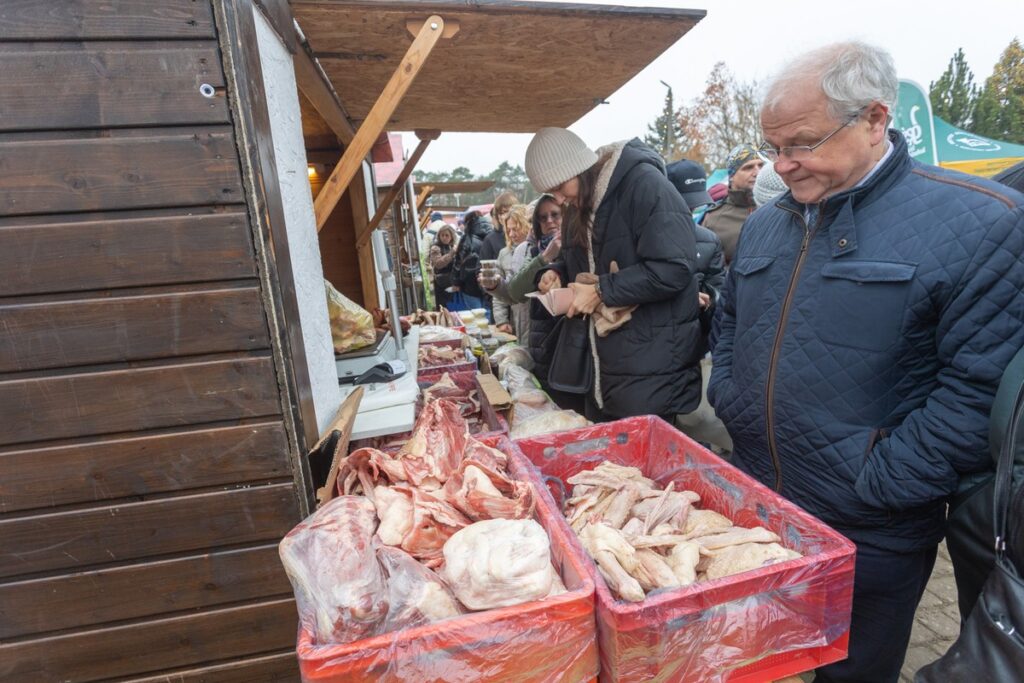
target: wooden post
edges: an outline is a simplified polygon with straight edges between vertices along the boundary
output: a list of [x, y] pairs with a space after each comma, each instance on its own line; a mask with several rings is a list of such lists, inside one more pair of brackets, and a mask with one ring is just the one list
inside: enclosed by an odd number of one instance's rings
[[430, 185], [423, 186], [417, 199], [416, 209], [417, 207], [417, 213], [422, 212], [425, 203], [432, 193], [434, 188]]
[[439, 15], [431, 15], [422, 26], [399, 66], [385, 87], [351, 142], [346, 148], [343, 157], [334, 170], [314, 203], [317, 231], [321, 229], [331, 212], [359, 169], [361, 164], [420, 70], [428, 56], [444, 32], [444, 21]]
[[432, 140], [437, 139], [441, 131], [432, 130], [430, 131], [416, 131], [416, 135], [420, 138], [420, 142], [393, 183], [384, 199], [379, 204], [377, 210], [365, 229], [359, 234], [356, 241], [357, 247], [366, 244], [369, 240], [370, 233], [378, 226], [396, 199], [403, 190], [409, 177]]

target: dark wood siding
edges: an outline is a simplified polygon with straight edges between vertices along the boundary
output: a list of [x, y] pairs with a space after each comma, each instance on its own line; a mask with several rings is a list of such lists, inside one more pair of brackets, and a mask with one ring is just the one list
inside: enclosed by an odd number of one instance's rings
[[267, 317], [268, 303], [243, 188], [243, 173], [212, 5], [206, 0], [3, 0], [0, 8], [0, 371], [0, 681], [172, 680], [218, 682], [295, 681], [296, 610], [277, 553], [277, 542], [300, 518], [300, 497], [293, 479], [294, 434], [289, 438], [277, 348]]

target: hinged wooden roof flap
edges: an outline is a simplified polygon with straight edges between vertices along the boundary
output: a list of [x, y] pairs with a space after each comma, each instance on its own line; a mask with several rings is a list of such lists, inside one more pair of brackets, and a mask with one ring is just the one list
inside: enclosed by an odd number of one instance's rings
[[414, 39], [406, 25], [437, 13], [447, 22], [458, 22], [459, 31], [437, 45], [385, 127], [390, 130], [435, 129], [448, 131], [531, 132], [548, 125], [569, 126], [626, 83], [692, 28], [706, 13], [702, 10], [628, 7], [512, 0], [376, 0], [291, 0], [293, 14], [356, 126], [365, 118]]

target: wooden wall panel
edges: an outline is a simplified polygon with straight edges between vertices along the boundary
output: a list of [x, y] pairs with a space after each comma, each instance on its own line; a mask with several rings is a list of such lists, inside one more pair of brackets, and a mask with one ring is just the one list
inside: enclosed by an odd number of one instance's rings
[[4, 333], [0, 338], [0, 372], [8, 372], [216, 353], [267, 348], [270, 343], [259, 290], [254, 281], [250, 287], [151, 293], [142, 292], [129, 296], [109, 296], [42, 302], [0, 304], [0, 317], [4, 322]]
[[170, 672], [139, 678], [132, 678], [132, 683], [198, 683], [294, 683], [300, 680], [299, 670], [294, 647], [282, 653], [233, 661], [225, 663]]
[[153, 555], [195, 551], [203, 548], [279, 539], [298, 522], [294, 487], [290, 483], [160, 499], [119, 505], [0, 520], [0, 538], [5, 539], [0, 551], [0, 576], [12, 576], [142, 558]]
[[81, 683], [157, 671], [174, 667], [273, 651], [293, 646], [297, 627], [297, 614], [293, 600], [286, 599], [104, 629], [0, 645], [0, 680], [21, 681], [75, 681]]
[[[0, 43], [0, 61], [5, 69], [4, 88], [0, 89], [0, 132], [25, 130], [226, 123], [230, 120], [223, 92], [223, 76], [216, 46], [207, 41], [202, 43], [92, 43], [78, 44], [56, 43]], [[204, 83], [222, 91], [211, 97], [204, 96], [199, 90]], [[60, 87], [48, 87], [59, 77]], [[116, 87], [103, 87], [112, 82]]]
[[244, 601], [267, 596], [291, 596], [291, 587], [278, 558], [277, 544], [226, 551], [5, 584], [0, 585], [0, 639], [151, 616]]
[[122, 135], [78, 138], [54, 137], [50, 138], [28, 137], [10, 134], [0, 139], [0, 216], [138, 208], [236, 203], [243, 201], [236, 149], [229, 128], [191, 131], [172, 131], [155, 129], [151, 131], [134, 131]]
[[211, 4], [192, 0], [112, 0], [101, 2], [97, 0], [3, 0], [0, 4], [0, 40], [68, 40], [91, 39], [151, 38], [216, 38]]
[[124, 369], [60, 376], [0, 381], [0, 415], [5, 415], [0, 427], [0, 444], [12, 444], [45, 439], [56, 439], [166, 427], [280, 414], [278, 388], [271, 358], [254, 357]]
[[292, 473], [285, 456], [288, 447], [282, 423], [277, 420], [258, 424], [204, 428], [158, 434], [131, 435], [68, 445], [41, 447], [34, 445], [0, 453], [0, 511], [7, 512], [140, 496], [238, 483], [266, 481], [289, 477]]
[[19, 218], [0, 220], [0, 296], [90, 290], [147, 285], [160, 285], [256, 277], [256, 267], [248, 218], [244, 211], [233, 208], [229, 210], [194, 209], [187, 212], [130, 212], [101, 215], [64, 217], [60, 219]]

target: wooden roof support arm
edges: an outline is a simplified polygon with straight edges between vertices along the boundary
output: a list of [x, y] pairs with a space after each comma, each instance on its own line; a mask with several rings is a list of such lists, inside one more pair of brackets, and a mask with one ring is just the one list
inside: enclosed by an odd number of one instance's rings
[[422, 188], [417, 199], [417, 213], [422, 212], [424, 205], [433, 192], [433, 185], [424, 185]]
[[401, 171], [391, 186], [386, 196], [379, 204], [377, 210], [365, 228], [359, 234], [357, 241], [357, 247], [365, 244], [369, 239], [369, 235], [378, 226], [397, 198], [404, 189], [407, 181], [412, 172], [425, 152], [431, 141], [438, 138], [441, 131], [415, 131], [420, 141], [413, 153], [406, 162]]
[[445, 27], [443, 19], [437, 15], [432, 15], [426, 20], [394, 73], [356, 133], [351, 143], [346, 148], [342, 159], [334, 169], [314, 203], [317, 231], [321, 229], [376, 140], [422, 67], [426, 59], [442, 35]]
[[308, 44], [303, 37], [293, 59], [297, 85], [334, 133], [345, 146], [352, 142], [356, 132], [343, 107], [329, 84], [328, 79], [310, 53]]

